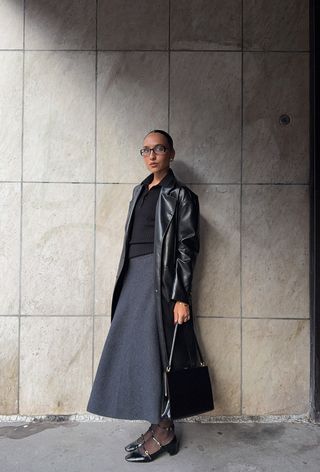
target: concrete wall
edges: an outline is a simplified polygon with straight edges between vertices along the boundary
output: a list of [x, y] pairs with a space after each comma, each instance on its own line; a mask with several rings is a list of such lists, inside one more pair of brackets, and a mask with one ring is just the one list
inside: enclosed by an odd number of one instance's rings
[[[176, 158], [172, 167], [179, 178], [186, 181], [199, 196], [201, 209], [201, 250], [194, 278], [194, 299], [198, 331], [214, 382], [216, 409], [207, 415], [268, 415], [307, 414], [309, 406], [309, 217], [308, 0], [138, 0], [99, 0], [84, 0], [36, 1], [0, 0], [0, 188], [1, 192], [0, 413], [30, 415], [84, 413], [97, 364], [110, 322], [110, 302], [123, 235], [124, 221], [133, 186], [147, 174], [139, 152], [144, 134], [155, 126], [169, 130], [175, 140]], [[280, 116], [288, 114], [290, 124], [280, 124]]]

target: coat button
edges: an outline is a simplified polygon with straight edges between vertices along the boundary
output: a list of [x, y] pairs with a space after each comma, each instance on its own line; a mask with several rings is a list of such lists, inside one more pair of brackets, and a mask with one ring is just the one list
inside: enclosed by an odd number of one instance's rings
[[155, 292], [158, 292], [158, 289], [155, 289]]

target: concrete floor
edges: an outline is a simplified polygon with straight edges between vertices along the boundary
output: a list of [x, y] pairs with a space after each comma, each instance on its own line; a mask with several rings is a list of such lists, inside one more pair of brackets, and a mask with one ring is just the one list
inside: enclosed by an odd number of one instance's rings
[[[177, 435], [180, 440], [180, 451], [175, 457], [165, 453], [149, 464], [139, 464], [144, 468], [154, 471], [213, 472], [320, 472], [320, 426], [308, 422], [298, 423], [191, 423], [175, 422]], [[112, 472], [137, 470], [139, 465], [126, 462], [124, 446], [147, 429], [149, 423], [143, 421], [139, 422], [115, 420], [103, 421], [45, 421], [35, 419], [31, 422], [22, 422], [0, 423], [0, 472]]]

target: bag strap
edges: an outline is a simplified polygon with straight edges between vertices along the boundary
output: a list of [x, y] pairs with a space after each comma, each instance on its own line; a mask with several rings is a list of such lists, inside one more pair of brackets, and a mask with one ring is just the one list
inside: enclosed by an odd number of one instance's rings
[[[179, 323], [176, 323], [175, 326], [173, 338], [169, 360], [169, 363], [166, 369], [168, 371], [172, 370], [171, 369], [171, 364], [172, 360], [173, 352], [176, 336], [177, 330]], [[196, 343], [197, 348], [199, 353], [201, 367], [206, 365], [203, 359], [198, 342], [198, 341], [193, 329], [193, 332]]]

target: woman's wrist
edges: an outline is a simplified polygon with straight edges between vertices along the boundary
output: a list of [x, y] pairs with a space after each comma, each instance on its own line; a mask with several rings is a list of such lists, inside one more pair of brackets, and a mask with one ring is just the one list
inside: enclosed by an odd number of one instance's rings
[[185, 306], [189, 306], [189, 304], [181, 301], [178, 301], [176, 302]]

